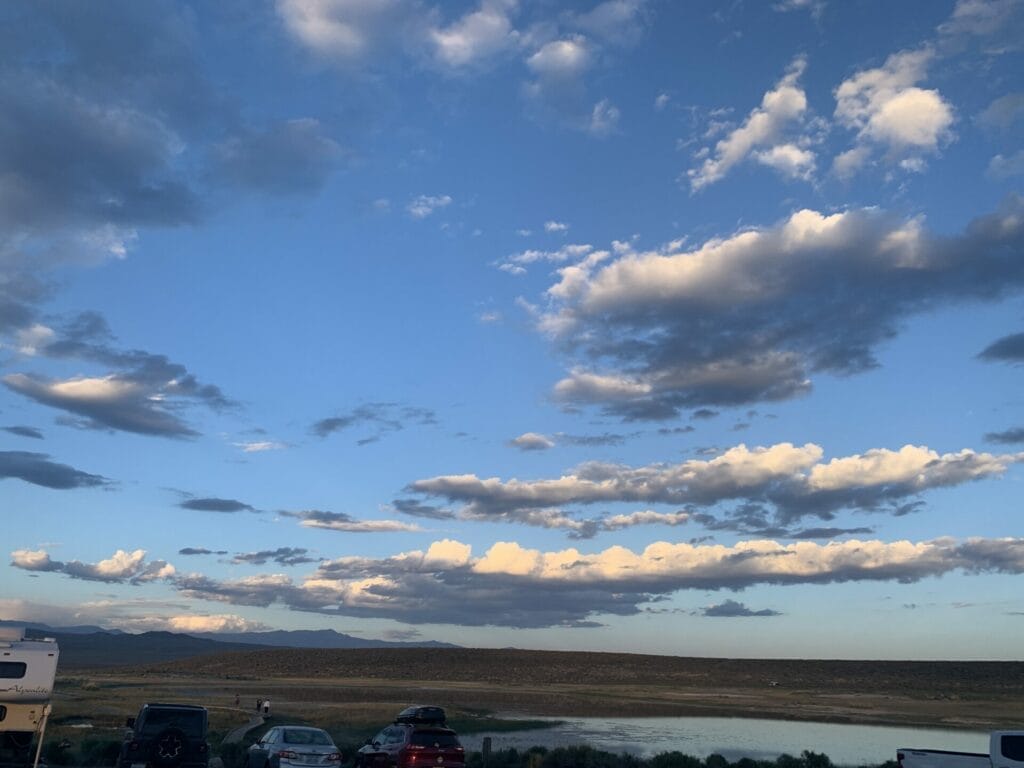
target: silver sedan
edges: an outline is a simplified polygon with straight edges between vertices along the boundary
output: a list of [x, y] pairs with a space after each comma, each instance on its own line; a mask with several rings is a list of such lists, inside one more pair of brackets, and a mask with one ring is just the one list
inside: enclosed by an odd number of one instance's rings
[[337, 768], [341, 762], [341, 756], [337, 747], [326, 732], [317, 728], [298, 726], [280, 726], [269, 729], [261, 739], [250, 747], [248, 753], [248, 768]]

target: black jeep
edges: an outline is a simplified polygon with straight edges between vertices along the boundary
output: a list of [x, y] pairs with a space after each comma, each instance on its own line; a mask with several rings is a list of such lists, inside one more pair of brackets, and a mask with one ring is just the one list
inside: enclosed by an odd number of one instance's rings
[[126, 727], [132, 729], [126, 733], [119, 757], [119, 768], [208, 768], [209, 748], [207, 743], [208, 713], [204, 707], [188, 705], [151, 703], [143, 706], [136, 718], [127, 718]]

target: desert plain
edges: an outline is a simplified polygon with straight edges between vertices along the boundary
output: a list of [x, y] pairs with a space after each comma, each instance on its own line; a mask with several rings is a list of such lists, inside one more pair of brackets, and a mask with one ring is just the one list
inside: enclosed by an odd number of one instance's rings
[[116, 728], [146, 700], [198, 703], [211, 709], [211, 728], [225, 733], [250, 721], [257, 698], [270, 699], [273, 714], [333, 728], [360, 738], [392, 719], [399, 709], [414, 703], [445, 706], [454, 725], [467, 732], [484, 730], [501, 719], [515, 717], [721, 716], [979, 730], [1024, 727], [1024, 662], [766, 660], [693, 658], [633, 654], [439, 648], [322, 650], [284, 649], [241, 651], [138, 666], [60, 670], [53, 705], [57, 727]]

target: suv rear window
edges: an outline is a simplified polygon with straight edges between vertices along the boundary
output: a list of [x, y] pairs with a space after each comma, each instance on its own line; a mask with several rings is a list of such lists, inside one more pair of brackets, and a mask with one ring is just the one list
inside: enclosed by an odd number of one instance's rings
[[412, 745], [421, 746], [456, 747], [460, 745], [457, 737], [454, 732], [438, 731], [415, 731], [411, 734], [409, 743]]
[[200, 710], [151, 709], [146, 712], [145, 718], [142, 728], [142, 733], [146, 735], [154, 735], [167, 728], [178, 728], [191, 738], [203, 738], [205, 734], [205, 713]]

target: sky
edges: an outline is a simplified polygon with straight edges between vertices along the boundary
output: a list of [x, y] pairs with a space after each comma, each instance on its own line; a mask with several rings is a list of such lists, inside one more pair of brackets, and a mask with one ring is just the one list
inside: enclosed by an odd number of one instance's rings
[[226, 0], [222, 2], [16, 0], [0, 7], [0, 513], [0, 618], [137, 631], [215, 632], [329, 628], [364, 638], [448, 642], [461, 645], [739, 657], [1021, 659], [1024, 613], [1024, 3], [1020, 0], [735, 0], [728, 2], [497, 0]]

